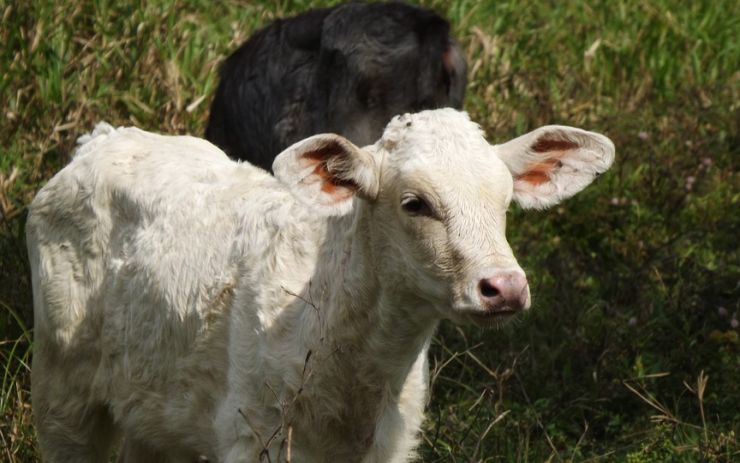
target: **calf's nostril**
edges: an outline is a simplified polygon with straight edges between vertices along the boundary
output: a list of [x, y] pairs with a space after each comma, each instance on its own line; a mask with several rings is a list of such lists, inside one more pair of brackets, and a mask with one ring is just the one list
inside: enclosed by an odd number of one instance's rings
[[482, 296], [488, 298], [492, 298], [497, 296], [501, 293], [496, 287], [491, 284], [489, 280], [480, 280], [479, 289]]

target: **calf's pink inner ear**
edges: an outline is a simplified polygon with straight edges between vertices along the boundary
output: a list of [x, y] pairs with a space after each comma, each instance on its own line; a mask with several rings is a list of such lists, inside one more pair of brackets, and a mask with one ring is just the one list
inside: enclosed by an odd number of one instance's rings
[[442, 58], [443, 65], [447, 73], [450, 74], [454, 72], [454, 65], [453, 61], [455, 57], [453, 55], [454, 51], [451, 45], [448, 45], [443, 53]]
[[536, 141], [529, 149], [536, 153], [542, 154], [547, 153], [545, 159], [528, 164], [521, 174], [515, 176], [515, 180], [523, 181], [533, 185], [539, 185], [550, 180], [550, 173], [562, 167], [562, 163], [561, 159], [566, 156], [569, 152], [580, 147], [576, 142], [569, 140], [548, 139], [545, 135]]
[[321, 190], [326, 193], [334, 197], [338, 201], [346, 199], [359, 190], [359, 186], [351, 180], [342, 178], [334, 171], [329, 167], [333, 164], [337, 166], [341, 165], [343, 161], [348, 162], [350, 161], [341, 159], [347, 155], [345, 148], [335, 141], [331, 141], [316, 149], [305, 152], [301, 156], [304, 161], [310, 166], [314, 166], [313, 173], [321, 180]]
[[566, 151], [578, 148], [579, 146], [576, 142], [569, 140], [561, 140], [549, 139], [545, 137], [541, 137], [536, 143], [532, 145], [531, 149], [536, 152], [540, 153], [549, 152], [560, 152], [561, 156]]

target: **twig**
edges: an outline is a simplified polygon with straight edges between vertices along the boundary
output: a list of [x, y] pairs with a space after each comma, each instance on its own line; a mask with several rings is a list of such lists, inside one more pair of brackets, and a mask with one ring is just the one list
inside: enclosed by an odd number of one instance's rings
[[575, 461], [575, 455], [577, 451], [577, 450], [583, 441], [588, 431], [589, 427], [588, 422], [584, 420], [584, 430], [580, 437], [579, 438], [571, 454], [571, 461]]
[[286, 458], [285, 463], [291, 463], [292, 457], [292, 433], [293, 429], [292, 425], [288, 427], [287, 440], [287, 447]]
[[267, 449], [265, 445], [264, 441], [259, 433], [249, 419], [245, 413], [238, 407], [238, 412], [243, 418], [254, 434], [259, 442], [262, 449], [259, 455], [259, 458], [261, 461], [263, 456], [266, 456], [269, 463], [272, 463], [270, 458], [269, 453], [265, 453]]
[[646, 403], [663, 414], [662, 416], [658, 416], [658, 418], [663, 418], [677, 424], [681, 422], [672, 414], [668, 411], [666, 407], [661, 404], [655, 399], [651, 397], [647, 397], [638, 391], [633, 387], [629, 385], [627, 381], [623, 381], [624, 385]]
[[302, 296], [293, 292], [286, 288], [281, 286], [281, 289], [288, 294], [300, 300], [314, 309], [319, 323], [319, 342], [323, 344], [324, 336], [323, 330], [324, 330], [322, 317], [321, 316], [321, 312], [318, 306], [314, 303], [312, 299], [311, 286], [311, 281], [309, 281], [308, 286], [308, 294], [309, 300]]
[[[561, 461], [563, 460], [544, 426], [540, 418], [539, 414], [536, 410], [532, 409], [536, 420], [538, 425], [542, 431], [545, 436], [548, 444], [556, 457]], [[532, 403], [528, 395], [518, 374], [514, 371], [514, 375], [519, 383], [524, 397], [530, 407], [532, 407]]]
[[473, 461], [477, 458], [480, 451], [481, 444], [487, 435], [493, 427], [510, 413], [510, 410], [506, 410], [500, 414], [490, 423], [482, 434], [479, 438], [473, 453]]
[[703, 370], [701, 370], [697, 379], [696, 390], [692, 389], [684, 380], [683, 385], [691, 392], [696, 395], [699, 402], [700, 413], [702, 424], [704, 439], [705, 444], [708, 445], [709, 441], [708, 434], [708, 430], [706, 424], [705, 413], [703, 405], [703, 399], [706, 388], [708, 381], [708, 375], [705, 375]]

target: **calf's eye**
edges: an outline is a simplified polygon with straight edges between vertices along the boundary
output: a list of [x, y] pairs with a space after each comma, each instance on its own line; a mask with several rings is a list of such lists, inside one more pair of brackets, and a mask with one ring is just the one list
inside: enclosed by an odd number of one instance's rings
[[431, 208], [427, 202], [423, 199], [415, 195], [404, 195], [401, 200], [401, 208], [407, 213], [411, 215], [418, 216], [422, 216], [433, 217], [433, 212]]

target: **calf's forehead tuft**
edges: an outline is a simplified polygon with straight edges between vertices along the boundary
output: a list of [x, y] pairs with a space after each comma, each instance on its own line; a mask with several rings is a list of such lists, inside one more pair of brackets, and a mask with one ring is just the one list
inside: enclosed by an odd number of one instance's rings
[[410, 161], [416, 164], [428, 162], [437, 165], [441, 164], [446, 166], [465, 165], [475, 162], [486, 162], [495, 158], [478, 124], [470, 120], [467, 113], [448, 108], [443, 109], [429, 110], [413, 114], [406, 114], [394, 117], [387, 127], [381, 140], [381, 146], [389, 152], [391, 163], [400, 165]]

